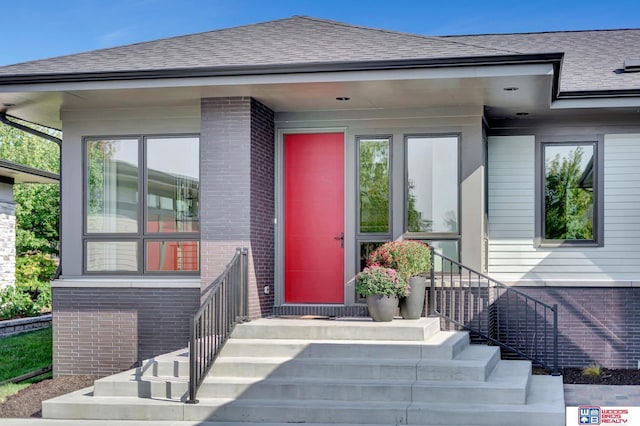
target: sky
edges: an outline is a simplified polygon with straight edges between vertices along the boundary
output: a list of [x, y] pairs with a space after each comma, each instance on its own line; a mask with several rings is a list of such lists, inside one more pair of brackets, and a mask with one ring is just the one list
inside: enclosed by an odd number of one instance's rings
[[300, 15], [345, 22], [356, 25], [427, 35], [441, 35], [630, 28], [640, 28], [640, 0], [595, 1], [591, 0], [536, 0], [522, 1], [484, 0], [206, 0], [2, 0], [2, 43], [0, 47], [0, 65], [4, 65], [181, 35], [232, 27]]

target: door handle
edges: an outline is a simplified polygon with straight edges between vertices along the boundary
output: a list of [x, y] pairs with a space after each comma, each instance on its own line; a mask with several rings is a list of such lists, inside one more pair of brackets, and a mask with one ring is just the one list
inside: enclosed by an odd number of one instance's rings
[[339, 236], [335, 236], [334, 239], [336, 240], [340, 240], [341, 244], [341, 248], [344, 248], [344, 232], [341, 232]]

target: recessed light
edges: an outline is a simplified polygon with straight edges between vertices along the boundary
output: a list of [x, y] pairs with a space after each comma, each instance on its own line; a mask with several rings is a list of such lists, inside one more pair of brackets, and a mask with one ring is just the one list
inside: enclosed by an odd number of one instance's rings
[[527, 112], [517, 112], [516, 115], [519, 116], [527, 116], [530, 114]]
[[12, 107], [16, 105], [13, 103], [3, 103], [2, 106], [5, 107]]
[[516, 91], [520, 89], [517, 87], [506, 87], [502, 89], [505, 91]]
[[348, 101], [351, 99], [348, 97], [336, 97], [336, 100], [341, 101]]

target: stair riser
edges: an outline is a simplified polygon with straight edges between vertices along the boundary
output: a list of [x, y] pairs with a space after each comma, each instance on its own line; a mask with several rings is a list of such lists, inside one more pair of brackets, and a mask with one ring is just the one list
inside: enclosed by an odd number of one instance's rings
[[60, 402], [53, 404], [47, 403], [45, 400], [42, 405], [42, 410], [43, 418], [50, 419], [83, 419], [106, 420], [183, 420], [183, 403], [173, 403], [153, 406], [132, 404], [128, 405], [120, 404], [116, 406], [108, 404], [102, 404], [98, 402], [89, 404], [65, 403]]
[[259, 406], [255, 407], [237, 406], [231, 403], [214, 409], [200, 404], [185, 406], [184, 414], [185, 420], [196, 421], [208, 420], [213, 421], [287, 423], [369, 424], [406, 424], [406, 409], [402, 408], [360, 409], [353, 407], [346, 408], [336, 407], [300, 407], [283, 409], [279, 407]]
[[214, 377], [224, 377], [285, 378], [289, 377], [310, 378], [360, 379], [379, 380], [416, 380], [416, 373], [419, 380], [447, 380], [470, 381], [484, 381], [493, 367], [489, 365], [471, 366], [458, 366], [454, 364], [436, 366], [425, 363], [416, 369], [415, 365], [406, 364], [402, 365], [342, 365], [316, 364], [308, 362], [291, 361], [282, 365], [257, 363], [236, 363], [228, 362], [215, 364], [210, 373]]
[[283, 324], [276, 327], [248, 323], [237, 326], [232, 337], [240, 339], [246, 338], [255, 339], [297, 339], [320, 340], [379, 340], [402, 341], [425, 341], [440, 331], [439, 321], [426, 321], [424, 327], [415, 327], [408, 321], [406, 327], [394, 325], [387, 327], [383, 324], [376, 327], [363, 327], [359, 325], [342, 324], [335, 326], [316, 325], [311, 322], [306, 326], [289, 325]]
[[451, 359], [465, 348], [468, 343], [462, 341], [454, 346], [404, 345], [336, 344], [313, 343], [307, 344], [280, 344], [276, 341], [270, 344], [243, 343], [243, 339], [229, 341], [221, 353], [220, 357], [250, 356], [269, 357], [323, 358], [343, 358], [378, 359]]
[[325, 400], [348, 401], [397, 401], [402, 404], [411, 401], [445, 402], [458, 401], [472, 401], [478, 403], [492, 403], [517, 404], [526, 402], [526, 388], [478, 388], [471, 386], [454, 388], [436, 385], [430, 386], [413, 386], [409, 383], [404, 385], [379, 383], [367, 385], [361, 384], [356, 385], [344, 384], [298, 384], [276, 383], [266, 381], [252, 384], [214, 383], [203, 383], [198, 394], [199, 398], [232, 398], [274, 400]]
[[476, 412], [459, 411], [451, 410], [442, 411], [435, 409], [423, 410], [409, 408], [407, 416], [407, 424], [414, 425], [466, 425], [509, 426], [537, 426], [541, 425], [548, 426], [564, 426], [565, 422], [564, 415], [558, 415], [558, 413], [550, 413], [538, 412], [534, 413], [527, 411], [508, 411], [502, 412], [498, 411], [484, 412], [480, 411]]
[[153, 364], [152, 368], [146, 369], [143, 374], [143, 377], [153, 376], [156, 377], [160, 376], [165, 377], [189, 377], [189, 364], [188, 360], [182, 361], [156, 360]]
[[176, 401], [185, 400], [188, 392], [188, 382], [150, 382], [146, 381], [138, 382], [109, 382], [95, 381], [94, 394], [97, 397], [132, 397], [162, 399], [171, 399]]

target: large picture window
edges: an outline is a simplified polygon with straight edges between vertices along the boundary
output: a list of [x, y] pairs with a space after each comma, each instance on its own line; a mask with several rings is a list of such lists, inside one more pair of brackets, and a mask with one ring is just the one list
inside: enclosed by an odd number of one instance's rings
[[85, 273], [182, 273], [199, 271], [199, 138], [195, 136], [154, 136], [130, 138], [85, 138], [86, 177], [85, 182], [85, 228], [84, 237]]
[[539, 168], [541, 178], [539, 200], [539, 236], [540, 244], [559, 245], [598, 245], [603, 240], [599, 237], [601, 212], [600, 166], [598, 141], [570, 141], [552, 142], [544, 141], [539, 144], [538, 154], [540, 163]]
[[458, 136], [406, 136], [406, 167], [405, 230], [408, 233], [429, 235], [430, 234], [444, 234], [459, 235], [459, 198], [458, 194], [459, 182], [459, 140]]

